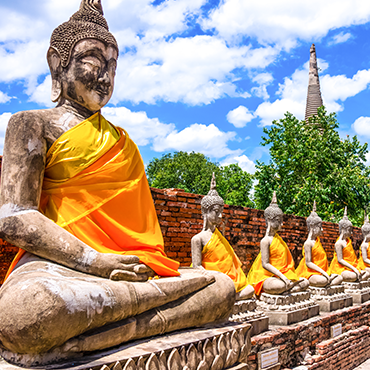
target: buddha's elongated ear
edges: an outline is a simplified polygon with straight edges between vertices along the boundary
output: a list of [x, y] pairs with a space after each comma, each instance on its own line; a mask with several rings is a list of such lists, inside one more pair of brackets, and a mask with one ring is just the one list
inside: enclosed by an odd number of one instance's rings
[[47, 59], [49, 67], [51, 72], [52, 84], [51, 99], [54, 103], [58, 101], [60, 97], [62, 92], [61, 75], [62, 69], [61, 62], [61, 58], [58, 52], [52, 47], [50, 47], [47, 54]]

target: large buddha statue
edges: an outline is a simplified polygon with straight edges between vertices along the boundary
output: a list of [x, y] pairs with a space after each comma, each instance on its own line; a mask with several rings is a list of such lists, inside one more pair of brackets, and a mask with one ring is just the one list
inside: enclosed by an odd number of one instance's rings
[[335, 245], [335, 249], [334, 256], [329, 269], [330, 274], [340, 274], [345, 282], [357, 282], [368, 279], [370, 275], [366, 270], [362, 270], [352, 245], [351, 237], [353, 232], [353, 226], [347, 215], [347, 205], [344, 211], [344, 215], [342, 219], [339, 223], [339, 237]]
[[306, 279], [298, 277], [295, 270], [294, 261], [288, 247], [282, 238], [278, 234], [282, 227], [283, 221], [283, 213], [277, 203], [276, 193], [274, 192], [271, 204], [266, 209], [264, 213], [267, 229], [264, 237], [260, 243], [260, 252], [254, 262], [249, 272], [247, 279], [247, 283], [253, 286], [257, 295], [260, 295], [262, 291], [269, 294], [281, 294], [287, 292], [293, 292], [303, 290], [307, 288], [309, 283]]
[[370, 254], [370, 226], [368, 214], [367, 216], [365, 212], [364, 223], [362, 227], [363, 241], [360, 247], [359, 267], [361, 270], [365, 270], [370, 273], [370, 258], [369, 260]]
[[[0, 291], [0, 353], [6, 358], [29, 364], [46, 361], [71, 355], [111, 347], [127, 341], [221, 320], [229, 316], [235, 301], [234, 283], [225, 275], [217, 272], [194, 269], [178, 270], [178, 263], [166, 257], [163, 247], [163, 240], [141, 158], [137, 147], [124, 130], [111, 124], [101, 115], [100, 110], [109, 100], [112, 94], [118, 54], [118, 43], [109, 31], [99, 0], [83, 0], [80, 9], [69, 20], [54, 30], [47, 56], [52, 78], [52, 100], [58, 104], [52, 109], [20, 112], [12, 116], [8, 124], [3, 156], [0, 207], [0, 237], [21, 248]], [[166, 278], [152, 279], [153, 275]]]
[[219, 195], [216, 189], [215, 175], [213, 174], [209, 193], [202, 199], [201, 204], [202, 216], [204, 221], [202, 231], [193, 237], [191, 241], [192, 257], [192, 263], [195, 268], [203, 267], [207, 270], [219, 271], [226, 274], [233, 280], [237, 294], [236, 299], [241, 300], [249, 299], [253, 297], [254, 291], [253, 287], [247, 284], [246, 276], [241, 268], [242, 264], [229, 243], [217, 228], [222, 220], [222, 215], [224, 207], [224, 201]]
[[328, 267], [329, 267], [326, 253], [321, 243], [320, 238], [322, 234], [322, 220], [316, 212], [316, 202], [314, 202], [313, 210], [306, 221], [309, 234], [304, 244], [302, 252], [303, 256], [298, 267], [297, 267], [296, 272], [298, 276], [308, 279], [311, 286], [318, 287], [324, 287], [330, 285], [338, 285], [342, 283], [343, 279], [340, 275], [333, 274], [329, 276], [328, 272]]

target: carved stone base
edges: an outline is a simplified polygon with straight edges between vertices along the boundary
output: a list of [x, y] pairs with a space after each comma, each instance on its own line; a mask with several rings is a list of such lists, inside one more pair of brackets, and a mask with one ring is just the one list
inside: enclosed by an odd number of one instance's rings
[[309, 289], [311, 292], [311, 297], [319, 306], [321, 312], [330, 312], [347, 307], [352, 306], [353, 304], [353, 297], [347, 293], [345, 293], [345, 287], [342, 285], [338, 285], [334, 286], [331, 286], [324, 288], [310, 286]]
[[257, 302], [255, 298], [251, 298], [253, 299], [239, 301], [235, 302], [235, 304], [232, 313], [229, 318], [230, 321], [235, 322], [246, 322], [252, 324], [251, 335], [257, 335], [263, 332], [268, 330], [269, 320], [265, 313], [265, 312], [257, 309]]
[[366, 281], [362, 282], [343, 282], [343, 284], [345, 288], [345, 292], [350, 295], [352, 296], [354, 305], [355, 304], [361, 304], [369, 300], [370, 298], [370, 282]]
[[262, 293], [260, 297], [259, 308], [264, 311], [269, 318], [270, 325], [290, 325], [310, 318], [319, 314], [319, 305], [314, 302], [310, 297], [311, 294], [308, 290], [303, 292], [298, 292], [280, 295], [274, 295]]
[[[229, 322], [226, 324], [211, 328], [204, 327], [176, 332], [167, 335], [159, 336], [126, 344], [116, 348], [73, 359], [53, 365], [48, 365], [37, 368], [45, 370], [59, 369], [68, 370], [140, 370], [146, 369], [151, 370], [169, 370], [180, 369], [219, 370], [234, 367], [239, 370], [248, 370], [247, 360], [251, 347], [251, 325], [247, 323], [238, 324]], [[11, 364], [0, 357], [0, 370], [24, 370], [26, 368]], [[8, 361], [19, 362], [21, 355], [11, 355], [2, 351], [3, 357], [7, 357]]]

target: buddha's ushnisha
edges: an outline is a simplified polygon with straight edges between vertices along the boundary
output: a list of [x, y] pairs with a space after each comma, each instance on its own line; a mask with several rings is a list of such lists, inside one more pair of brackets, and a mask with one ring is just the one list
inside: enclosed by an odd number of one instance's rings
[[363, 280], [368, 278], [370, 274], [366, 270], [362, 270], [352, 245], [351, 237], [353, 232], [353, 226], [347, 215], [347, 205], [344, 210], [344, 214], [339, 223], [339, 237], [335, 245], [335, 250], [333, 258], [329, 268], [329, 273], [341, 275], [344, 281], [349, 282], [354, 282]]
[[307, 239], [304, 244], [302, 251], [302, 258], [299, 265], [296, 270], [298, 276], [309, 280], [310, 285], [318, 287], [324, 287], [328, 285], [337, 285], [341, 284], [343, 280], [340, 275], [333, 274], [329, 276], [328, 271], [328, 267], [329, 267], [326, 253], [321, 243], [320, 238], [322, 234], [322, 220], [316, 212], [316, 202], [314, 202], [313, 209], [306, 221], [309, 234]]
[[[137, 147], [124, 130], [111, 124], [101, 115], [100, 110], [112, 96], [118, 53], [117, 41], [109, 31], [99, 0], [83, 0], [79, 11], [54, 31], [47, 56], [52, 78], [52, 100], [58, 103], [53, 109], [22, 112], [13, 115], [9, 122], [5, 139], [0, 198], [0, 237], [21, 248], [0, 291], [0, 351], [4, 358], [15, 359], [26, 366], [55, 360], [55, 356], [65, 357], [118, 345], [123, 342], [228, 318], [235, 300], [234, 283], [225, 275], [217, 272], [194, 270], [178, 270], [179, 263], [168, 258], [164, 252], [162, 237], [141, 157]], [[171, 277], [146, 282], [153, 275]], [[122, 328], [118, 331], [109, 325], [118, 322]]]
[[245, 275], [242, 269], [242, 264], [227, 240], [216, 227], [221, 223], [224, 206], [224, 201], [219, 195], [216, 189], [216, 185], [215, 174], [213, 174], [209, 193], [201, 200], [201, 207], [203, 220], [203, 228], [201, 232], [193, 237], [191, 241], [193, 267], [222, 272], [231, 278], [234, 283], [237, 294], [237, 300], [249, 299], [254, 295], [254, 291], [253, 287], [247, 284]]
[[271, 294], [281, 294], [288, 291], [299, 291], [307, 288], [309, 284], [306, 278], [299, 278], [296, 273], [294, 266], [294, 261], [288, 247], [282, 238], [278, 234], [282, 227], [283, 221], [283, 213], [277, 203], [276, 193], [274, 192], [270, 206], [266, 208], [264, 214], [267, 228], [266, 233], [260, 244], [260, 252], [254, 262], [247, 276], [247, 282], [254, 287], [256, 295], [260, 295], [263, 292]]

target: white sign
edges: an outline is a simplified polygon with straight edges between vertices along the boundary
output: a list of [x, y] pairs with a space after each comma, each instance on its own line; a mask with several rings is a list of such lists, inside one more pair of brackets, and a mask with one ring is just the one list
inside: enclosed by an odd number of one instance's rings
[[337, 324], [332, 326], [331, 327], [331, 335], [333, 338], [338, 336], [342, 334], [342, 324]]
[[274, 348], [276, 349], [273, 349], [266, 351], [260, 353], [260, 359], [261, 363], [260, 364], [260, 368], [263, 369], [278, 363], [279, 362], [278, 349], [279, 348]]

